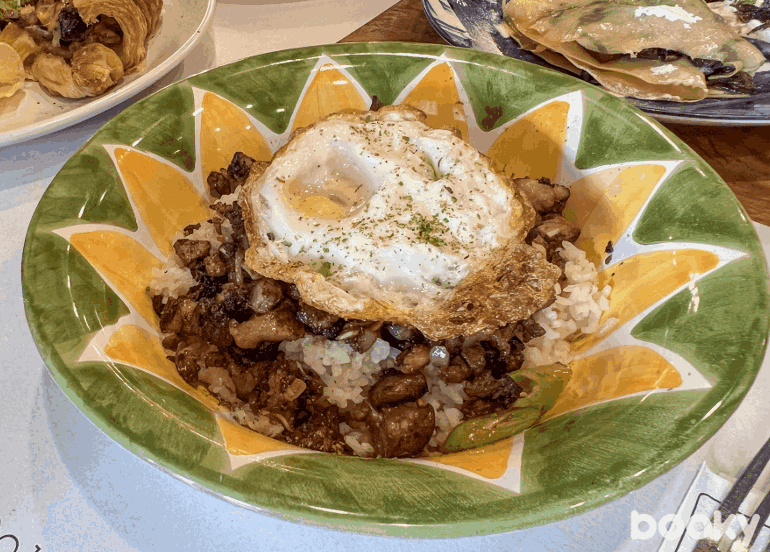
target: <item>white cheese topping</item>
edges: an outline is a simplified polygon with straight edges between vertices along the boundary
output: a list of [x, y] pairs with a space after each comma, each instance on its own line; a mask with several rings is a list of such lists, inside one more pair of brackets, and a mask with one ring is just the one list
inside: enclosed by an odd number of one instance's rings
[[673, 6], [668, 6], [662, 5], [660, 6], [638, 7], [634, 13], [635, 17], [639, 18], [643, 16], [647, 16], [662, 17], [672, 22], [679, 21], [684, 21], [684, 28], [690, 28], [690, 23], [694, 23], [702, 19], [701, 17], [694, 15], [677, 5]]
[[659, 75], [671, 73], [676, 71], [676, 67], [672, 64], [664, 64], [664, 65], [653, 67], [650, 69], [653, 74]]
[[269, 254], [283, 262], [300, 261], [316, 270], [353, 296], [389, 299], [409, 307], [421, 303], [427, 295], [441, 295], [461, 281], [474, 263], [507, 240], [511, 233], [510, 219], [514, 200], [512, 192], [477, 151], [448, 131], [432, 129], [419, 122], [391, 117], [371, 122], [329, 119], [295, 138], [289, 150], [274, 160], [254, 189], [260, 200], [255, 202], [258, 229], [268, 246]]

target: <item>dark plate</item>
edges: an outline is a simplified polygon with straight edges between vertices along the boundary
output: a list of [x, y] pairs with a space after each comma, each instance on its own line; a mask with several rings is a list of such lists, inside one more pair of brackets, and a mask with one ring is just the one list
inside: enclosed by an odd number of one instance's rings
[[[424, 10], [429, 21], [439, 35], [452, 45], [480, 50], [512, 57], [567, 73], [561, 69], [551, 65], [535, 55], [520, 48], [507, 34], [503, 28], [502, 0], [423, 0]], [[665, 122], [704, 125], [748, 126], [757, 125], [770, 125], [770, 71], [755, 74], [754, 82], [758, 92], [747, 98], [713, 98], [691, 103], [629, 99], [634, 105], [659, 120]], [[749, 39], [765, 56], [770, 62], [770, 44], [756, 39]]]

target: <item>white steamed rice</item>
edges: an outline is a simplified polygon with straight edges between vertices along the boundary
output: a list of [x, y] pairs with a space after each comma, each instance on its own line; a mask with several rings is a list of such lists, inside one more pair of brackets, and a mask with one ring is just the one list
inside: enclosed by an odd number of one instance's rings
[[567, 338], [579, 333], [585, 334], [602, 333], [617, 321], [613, 318], [608, 319], [599, 327], [603, 311], [609, 310], [609, 295], [612, 289], [608, 285], [599, 290], [598, 285], [598, 270], [586, 257], [585, 252], [565, 240], [562, 245], [561, 255], [566, 261], [564, 272], [566, 280], [563, 287], [556, 283], [557, 298], [553, 304], [535, 314], [534, 319], [547, 333], [526, 343], [524, 368], [548, 365], [557, 362], [569, 364], [573, 357]]

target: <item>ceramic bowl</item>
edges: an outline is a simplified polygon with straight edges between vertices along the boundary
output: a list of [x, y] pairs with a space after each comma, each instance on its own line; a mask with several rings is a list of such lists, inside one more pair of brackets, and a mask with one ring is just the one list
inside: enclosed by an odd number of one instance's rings
[[[632, 491], [681, 462], [720, 427], [745, 395], [761, 363], [768, 329], [768, 290], [765, 263], [756, 234], [741, 205], [712, 169], [669, 132], [630, 105], [576, 79], [512, 59], [459, 48], [415, 44], [381, 43], [336, 45], [277, 52], [246, 59], [176, 83], [126, 109], [95, 134], [61, 169], [42, 199], [31, 222], [23, 257], [23, 287], [27, 315], [36, 343], [53, 376], [75, 405], [112, 439], [183, 480], [257, 511], [334, 528], [380, 534], [443, 537], [501, 532], [550, 522], [585, 511]], [[533, 426], [497, 434], [481, 447], [424, 460], [364, 459], [305, 451], [259, 435], [223, 418], [212, 395], [184, 383], [161, 347], [156, 316], [145, 290], [155, 269], [171, 255], [171, 237], [185, 225], [207, 218], [206, 174], [227, 165], [234, 150], [268, 161], [294, 130], [340, 109], [368, 109], [374, 95], [385, 104], [412, 104], [426, 111], [431, 126], [453, 125], [507, 174], [550, 178], [572, 189], [566, 215], [583, 227], [578, 244], [600, 268], [600, 285], [613, 285], [606, 319], [615, 319], [605, 337], [575, 339], [571, 378]], [[604, 251], [609, 240], [615, 245], [610, 260]]]

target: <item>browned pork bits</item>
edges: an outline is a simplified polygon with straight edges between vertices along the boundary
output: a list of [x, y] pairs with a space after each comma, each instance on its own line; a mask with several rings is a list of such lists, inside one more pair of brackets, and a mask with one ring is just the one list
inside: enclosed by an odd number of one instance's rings
[[[248, 273], [242, 261], [249, 244], [239, 203], [213, 203], [214, 216], [209, 220], [222, 243], [218, 247], [210, 241], [190, 238], [201, 225], [188, 225], [173, 247], [182, 264], [189, 268], [196, 284], [179, 297], [156, 295], [151, 300], [160, 321], [163, 343], [182, 378], [192, 386], [217, 387], [220, 400], [234, 409], [248, 409], [258, 422], [256, 429], [272, 437], [294, 445], [325, 452], [354, 454], [339, 430], [342, 422], [368, 433], [377, 457], [409, 457], [423, 454], [436, 429], [436, 411], [423, 398], [429, 390], [425, 369], [434, 365], [445, 383], [462, 384], [466, 397], [460, 409], [467, 419], [509, 409], [522, 391], [507, 374], [520, 368], [524, 360], [525, 343], [545, 332], [533, 319], [514, 323], [490, 333], [433, 342], [413, 327], [389, 323], [342, 319], [305, 303], [294, 285]], [[297, 339], [309, 333], [347, 343], [359, 354], [369, 350], [379, 337], [401, 352], [394, 361], [381, 361], [383, 369], [375, 383], [366, 389], [364, 401], [342, 409], [329, 403], [323, 393], [324, 384], [313, 370], [279, 352], [281, 341]], [[580, 233], [561, 216], [570, 191], [545, 179], [519, 179], [514, 182], [537, 210], [537, 221], [527, 241], [541, 244], [554, 259], [559, 237], [574, 241]], [[252, 171], [263, 171], [267, 165], [237, 152], [229, 166], [209, 175], [207, 180], [212, 198], [234, 193]], [[228, 220], [231, 231], [224, 231], [224, 222]]]

